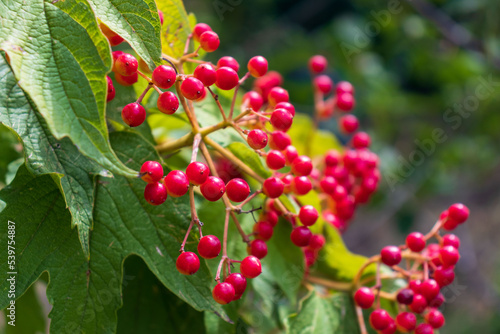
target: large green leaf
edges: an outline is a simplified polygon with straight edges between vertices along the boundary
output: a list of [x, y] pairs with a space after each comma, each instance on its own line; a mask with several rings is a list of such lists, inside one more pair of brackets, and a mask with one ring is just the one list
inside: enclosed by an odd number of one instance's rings
[[68, 136], [83, 154], [93, 159], [106, 168], [119, 175], [133, 176], [138, 174], [119, 161], [110, 146], [104, 114], [105, 110], [107, 86], [106, 75], [111, 66], [111, 56], [108, 42], [100, 32], [93, 11], [85, 0], [47, 1], [38, 0], [22, 1], [18, 0], [0, 3], [0, 20], [3, 26], [0, 30], [0, 48], [6, 51], [9, 56], [14, 73], [19, 85], [31, 98], [42, 115], [54, 137], [58, 139]]
[[160, 38], [161, 28], [160, 21], [154, 0], [88, 0], [98, 18], [112, 30], [126, 40], [130, 45], [152, 70], [161, 63], [161, 42]]
[[239, 142], [234, 143], [230, 143], [227, 147], [233, 154], [246, 164], [255, 172], [260, 176], [264, 178], [271, 176], [271, 172], [267, 169], [266, 169], [262, 163], [262, 160], [256, 152], [252, 149], [247, 146], [249, 145]]
[[164, 23], [161, 30], [162, 52], [170, 56], [177, 58], [183, 55], [185, 44], [188, 37], [191, 33], [191, 27], [189, 17], [185, 10], [183, 2], [180, 0], [162, 0], [157, 2], [158, 9], [162, 11], [164, 15]]
[[[18, 143], [16, 136], [7, 128], [1, 124], [2, 113], [0, 109], [0, 152], [3, 152], [0, 156], [0, 190], [6, 183], [6, 176], [8, 172], [8, 167], [11, 162], [21, 157], [21, 153], [16, 147]], [[1, 101], [0, 103], [0, 107], [1, 109]]]

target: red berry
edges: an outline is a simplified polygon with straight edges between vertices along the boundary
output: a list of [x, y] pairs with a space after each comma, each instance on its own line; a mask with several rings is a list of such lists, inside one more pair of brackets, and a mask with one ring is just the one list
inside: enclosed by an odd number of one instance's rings
[[167, 89], [173, 86], [176, 80], [176, 73], [174, 68], [170, 66], [164, 65], [160, 65], [153, 71], [152, 76], [152, 80], [155, 85], [162, 89]]
[[277, 225], [279, 217], [277, 212], [273, 210], [269, 211], [268, 211], [263, 215], [261, 220], [269, 222], [273, 227]]
[[227, 304], [233, 300], [234, 300], [235, 294], [235, 290], [233, 286], [229, 283], [224, 282], [222, 283], [218, 283], [214, 288], [212, 292], [213, 297], [216, 302], [223, 305]]
[[225, 185], [223, 181], [223, 180], [218, 177], [214, 176], [209, 176], [206, 181], [202, 184], [200, 188], [201, 192], [205, 199], [209, 200], [210, 201], [216, 201], [220, 199], [223, 195], [225, 192]]
[[192, 162], [187, 166], [186, 170], [186, 174], [190, 182], [195, 185], [200, 185], [204, 183], [207, 179], [210, 173], [209, 168], [206, 164], [199, 162], [194, 161], [196, 162]]
[[327, 75], [320, 75], [316, 77], [315, 77], [313, 82], [316, 89], [324, 94], [327, 94], [331, 92], [333, 88], [333, 82], [331, 78]]
[[150, 183], [155, 183], [160, 181], [163, 176], [163, 169], [160, 163], [155, 161], [145, 161], [141, 167], [140, 171], [141, 177], [145, 182]]
[[204, 89], [205, 89], [203, 83], [199, 80], [193, 77], [188, 77], [182, 82], [181, 87], [181, 92], [184, 97], [190, 100], [196, 100], [202, 97]]
[[284, 109], [288, 111], [292, 116], [295, 116], [295, 108], [291, 103], [287, 102], [280, 102], [273, 108], [276, 109]]
[[422, 284], [420, 288], [420, 293], [425, 297], [428, 302], [432, 301], [435, 297], [439, 294], [440, 288], [439, 284], [433, 279], [427, 279], [422, 282]]
[[268, 140], [268, 138], [267, 134], [263, 131], [259, 129], [254, 129], [249, 132], [247, 138], [247, 142], [251, 148], [252, 148], [256, 150], [264, 148], [267, 144]]
[[390, 324], [392, 319], [391, 318], [388, 312], [382, 309], [378, 309], [373, 311], [370, 315], [369, 320], [372, 327], [376, 330], [383, 330], [387, 328]]
[[216, 71], [212, 65], [208, 64], [201, 64], [196, 67], [194, 71], [193, 76], [202, 82], [204, 86], [210, 86], [214, 84], [216, 80]]
[[107, 90], [107, 102], [109, 102], [114, 99], [116, 92], [111, 79], [108, 75], [107, 78], [107, 85], [108, 83]]
[[237, 86], [239, 81], [239, 79], [238, 75], [235, 70], [229, 67], [222, 67], [216, 70], [216, 81], [215, 83], [217, 87], [223, 90], [230, 90]]
[[158, 10], [158, 13], [161, 25], [163, 25], [164, 21], [164, 15], [162, 11], [160, 10]]
[[356, 116], [350, 114], [348, 115], [342, 116], [339, 120], [339, 126], [341, 131], [347, 134], [351, 134], [358, 130], [359, 126], [359, 122]]
[[241, 102], [245, 105], [249, 106], [251, 109], [255, 111], [259, 111], [262, 106], [264, 102], [262, 96], [258, 93], [254, 91], [250, 91], [246, 93], [245, 93]]
[[138, 75], [139, 74], [135, 73], [129, 76], [125, 76], [118, 74], [120, 73], [115, 73], [115, 79], [117, 83], [123, 86], [130, 86], [137, 82], [138, 80]]
[[271, 135], [269, 143], [270, 148], [274, 150], [278, 150], [282, 151], [286, 149], [290, 144], [291, 146], [291, 140], [290, 136], [286, 133], [281, 131], [275, 131], [271, 133]]
[[444, 302], [444, 296], [440, 293], [439, 292], [438, 296], [431, 301], [428, 306], [431, 307], [435, 308], [439, 308]]
[[413, 232], [408, 235], [406, 239], [406, 244], [410, 250], [414, 252], [418, 252], [422, 251], [425, 247], [426, 246], [426, 242], [425, 238], [423, 234], [418, 232]]
[[269, 177], [269, 178], [265, 180], [263, 184], [263, 188], [262, 188], [265, 195], [271, 198], [275, 198], [280, 197], [283, 193], [284, 189], [284, 185], [283, 181], [276, 177]]
[[454, 281], [455, 275], [454, 271], [454, 267], [449, 267], [445, 268], [441, 267], [438, 267], [434, 272], [434, 278], [440, 287], [442, 287], [446, 286], [450, 284]]
[[120, 44], [124, 39], [117, 34], [113, 31], [106, 25], [103, 23], [102, 23], [99, 25], [102, 32], [106, 37], [112, 46], [116, 46]]
[[232, 57], [228, 56], [224, 56], [218, 60], [217, 65], [218, 68], [225, 67], [223, 66], [232, 68], [235, 72], [238, 72], [240, 66], [236, 59], [235, 59]]
[[354, 148], [361, 149], [369, 147], [371, 142], [370, 136], [367, 133], [363, 132], [359, 132], [355, 134], [352, 139], [352, 144]]
[[226, 192], [229, 199], [234, 202], [241, 202], [245, 200], [248, 196], [250, 194], [250, 190], [249, 186], [246, 181], [240, 178], [234, 178], [229, 181], [226, 185]]
[[220, 44], [219, 36], [214, 32], [212, 31], [206, 31], [200, 35], [199, 40], [201, 48], [207, 52], [211, 52], [216, 51]]
[[294, 174], [298, 176], [308, 176], [311, 172], [313, 168], [312, 162], [310, 158], [307, 156], [303, 155], [293, 160], [293, 161], [291, 165], [291, 169]]
[[354, 106], [355, 102], [353, 95], [348, 93], [343, 93], [338, 95], [337, 96], [336, 105], [340, 110], [345, 111], [347, 112], [352, 110]]
[[272, 125], [275, 130], [288, 131], [291, 126], [293, 122], [293, 117], [289, 112], [284, 109], [277, 109], [272, 112], [271, 116], [270, 121]]
[[148, 183], [145, 188], [144, 192], [144, 196], [146, 201], [153, 205], [159, 205], [165, 202], [165, 201], [167, 197], [167, 192], [166, 188], [162, 183], [158, 182], [154, 183]]
[[197, 250], [198, 250], [199, 255], [203, 258], [207, 259], [211, 259], [216, 258], [219, 254], [221, 250], [221, 245], [220, 241], [216, 236], [212, 235], [206, 235], [201, 238], [198, 244]]
[[419, 294], [415, 294], [412, 302], [410, 305], [410, 309], [415, 313], [421, 313], [427, 308], [428, 304], [426, 299], [423, 295]]
[[353, 95], [354, 93], [354, 88], [351, 83], [350, 83], [346, 81], [341, 81], [337, 83], [336, 88], [336, 94], [341, 95], [339, 94], [347, 93]]
[[124, 53], [117, 57], [114, 67], [117, 73], [124, 76], [130, 76], [135, 73], [137, 72], [138, 66], [138, 62], [136, 58], [130, 54]]
[[283, 150], [284, 157], [285, 155], [286, 165], [290, 166], [294, 160], [298, 157], [298, 152], [296, 148], [294, 146], [290, 145]]
[[380, 334], [392, 334], [396, 333], [397, 329], [397, 327], [395, 322], [391, 317], [391, 320], [389, 326], [384, 329], [385, 330], [380, 331]]
[[208, 31], [212, 31], [211, 27], [207, 24], [203, 23], [199, 23], [195, 25], [193, 29], [193, 38], [194, 40], [199, 42], [200, 38], [200, 37], [204, 32]]
[[439, 257], [444, 267], [448, 267], [453, 266], [457, 263], [460, 257], [458, 250], [452, 246], [445, 246], [439, 250]]
[[397, 300], [400, 304], [409, 305], [411, 304], [413, 300], [414, 292], [412, 289], [406, 288], [405, 289], [401, 289], [398, 293], [396, 297]]
[[318, 211], [311, 205], [305, 205], [300, 208], [299, 214], [299, 218], [302, 223], [306, 226], [310, 226], [316, 223], [317, 220], [319, 216]]
[[339, 164], [341, 156], [339, 152], [335, 150], [329, 150], [325, 156], [325, 164], [332, 167], [336, 166]]
[[447, 234], [443, 236], [442, 241], [442, 245], [445, 246], [451, 246], [457, 249], [458, 251], [460, 244], [460, 238], [453, 234]]
[[168, 115], [174, 114], [177, 110], [179, 106], [179, 101], [177, 97], [174, 93], [168, 91], [161, 94], [160, 95], [157, 101], [157, 106], [160, 111], [165, 114], [170, 114]]
[[437, 329], [441, 328], [444, 324], [445, 323], [445, 319], [441, 312], [435, 309], [431, 309], [425, 316], [425, 321], [435, 329]]
[[311, 231], [305, 226], [300, 226], [295, 228], [294, 228], [291, 233], [291, 240], [296, 246], [301, 247], [305, 247], [309, 245], [312, 235]]
[[422, 284], [421, 280], [413, 280], [409, 282], [409, 287], [415, 294], [419, 294], [420, 293], [421, 285]]
[[469, 209], [464, 205], [460, 203], [458, 203], [451, 205], [448, 209], [448, 219], [450, 219], [458, 223], [459, 224], [463, 223], [468, 219], [469, 215]]
[[354, 296], [354, 300], [356, 304], [360, 307], [364, 309], [369, 309], [373, 304], [375, 297], [374, 293], [373, 292], [370, 288], [366, 287], [361, 287], [355, 292]]
[[417, 320], [415, 315], [413, 313], [407, 312], [403, 312], [399, 314], [398, 314], [396, 318], [396, 323], [399, 330], [404, 333], [409, 332], [415, 329]]
[[323, 72], [326, 68], [328, 63], [326, 58], [324, 56], [320, 55], [315, 55], [309, 59], [309, 68], [312, 73], [317, 74]]
[[242, 275], [246, 278], [254, 278], [260, 275], [262, 271], [260, 260], [256, 257], [251, 255], [243, 259], [240, 266], [240, 270]]
[[247, 251], [249, 255], [252, 255], [260, 259], [264, 258], [267, 254], [268, 251], [267, 246], [264, 240], [258, 239], [256, 239], [251, 241], [249, 247], [248, 245]]
[[294, 193], [298, 195], [305, 195], [311, 191], [312, 189], [312, 184], [308, 177], [306, 176], [296, 176], [298, 177], [294, 177], [291, 184], [291, 188]]
[[200, 266], [200, 262], [198, 257], [195, 253], [191, 252], [184, 252], [179, 255], [179, 256], [176, 261], [176, 267], [179, 272], [184, 275], [191, 275], [197, 272]]
[[125, 123], [131, 127], [135, 127], [140, 125], [145, 121], [146, 117], [146, 112], [144, 108], [140, 104], [136, 103], [130, 103], [123, 108], [122, 113], [122, 118]]
[[168, 195], [175, 197], [180, 197], [184, 195], [188, 192], [189, 186], [189, 182], [187, 177], [185, 173], [179, 170], [172, 170], [166, 176], [163, 181], [167, 189]]
[[314, 234], [316, 235], [312, 235], [309, 245], [309, 248], [313, 250], [317, 250], [322, 249], [326, 241], [323, 235], [319, 234]]
[[261, 77], [267, 73], [268, 69], [268, 63], [266, 59], [264, 57], [260, 56], [256, 56], [252, 58], [249, 61], [247, 66], [248, 70], [253, 77]]
[[255, 90], [259, 92], [262, 96], [266, 102], [268, 98], [268, 94], [272, 88], [280, 85], [284, 82], [282, 77], [278, 72], [274, 71], [270, 71], [265, 75], [261, 77], [256, 79], [254, 82], [254, 86]]
[[255, 233], [255, 237], [256, 239], [260, 239], [264, 241], [267, 241], [272, 237], [273, 233], [273, 227], [271, 223], [262, 221], [255, 224], [254, 223], [253, 232]]
[[395, 246], [385, 246], [381, 251], [381, 258], [382, 262], [388, 266], [393, 266], [399, 264], [401, 261], [401, 252], [399, 248]]
[[235, 291], [235, 295], [233, 299], [234, 300], [240, 299], [246, 288], [247, 284], [246, 278], [242, 275], [239, 273], [233, 273], [228, 276], [227, 277], [224, 282], [232, 285]]
[[414, 333], [417, 334], [433, 334], [434, 332], [434, 331], [431, 325], [423, 323], [419, 325], [416, 328]]
[[116, 66], [115, 68], [117, 58], [125, 52], [117, 50], [119, 51], [113, 51], [112, 54], [113, 62], [112, 71], [115, 72], [116, 72]]
[[288, 102], [289, 100], [289, 96], [288, 91], [281, 87], [273, 87], [269, 92], [267, 97], [268, 97], [269, 104], [272, 106], [276, 106], [278, 103], [283, 102]]
[[338, 184], [334, 177], [330, 176], [327, 176], [320, 180], [320, 187], [323, 192], [331, 195], [332, 194], [333, 194]]
[[277, 150], [272, 150], [267, 153], [266, 159], [266, 163], [269, 168], [273, 170], [278, 170], [284, 167], [285, 165], [285, 159], [284, 154]]

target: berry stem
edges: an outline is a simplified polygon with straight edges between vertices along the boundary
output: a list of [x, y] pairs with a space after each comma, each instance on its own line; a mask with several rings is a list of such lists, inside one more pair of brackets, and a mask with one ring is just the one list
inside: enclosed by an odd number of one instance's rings
[[179, 60], [176, 60], [178, 59], [172, 57], [165, 54], [162, 54], [162, 59], [163, 57], [166, 61], [167, 60], [176, 65], [179, 65]]
[[326, 279], [308, 275], [310, 276], [307, 276], [306, 280], [312, 283], [321, 285], [328, 288], [333, 289], [337, 291], [349, 292], [352, 291], [352, 283], [344, 282], [339, 282]]
[[197, 133], [194, 137], [192, 152], [191, 162], [193, 162], [197, 160], [197, 156], [200, 143], [202, 139], [202, 137], [200, 133]]
[[192, 37], [192, 33], [190, 34], [189, 34], [186, 40], [185, 46], [184, 48], [183, 55], [186, 55], [188, 53], [190, 42]]
[[214, 93], [210, 87], [207, 87], [208, 91], [210, 92], [216, 103], [218, 107], [223, 118], [223, 122], [227, 122], [227, 118], [221, 104], [220, 103], [219, 99], [217, 94]]
[[424, 237], [426, 241], [434, 236], [437, 236], [439, 231], [442, 226], [443, 222], [440, 220], [438, 220], [433, 227], [430, 232], [425, 235]]
[[250, 73], [251, 72], [247, 72], [239, 81], [236, 87], [235, 87], [232, 101], [230, 110], [229, 119], [232, 119], [234, 112], [235, 102], [236, 104], [237, 93], [242, 83], [249, 77]]
[[259, 194], [263, 191], [262, 190], [258, 190], [253, 193], [253, 194], [248, 197], [242, 202], [237, 206], [234, 209], [235, 212], [240, 213], [241, 213], [243, 206], [249, 202]]
[[356, 305], [356, 311], [358, 322], [360, 329], [360, 333], [363, 334], [368, 334], [366, 327], [365, 321], [364, 320], [362, 308]]
[[192, 111], [189, 108], [186, 102], [186, 100], [182, 94], [180, 89], [181, 83], [180, 81], [176, 81], [175, 86], [177, 94], [185, 112], [190, 122], [193, 129], [194, 133], [198, 133], [199, 131], [199, 126], [197, 122], [196, 117]]
[[146, 88], [143, 92], [138, 98], [136, 102], [138, 104], [140, 104], [147, 93], [153, 86], [153, 83], [151, 82], [149, 82], [148, 86]]
[[179, 251], [180, 253], [184, 252], [184, 248], [188, 238], [190, 232], [193, 226], [194, 222], [194, 220], [192, 219], [189, 226], [187, 230], [183, 241], [181, 245], [181, 247]]

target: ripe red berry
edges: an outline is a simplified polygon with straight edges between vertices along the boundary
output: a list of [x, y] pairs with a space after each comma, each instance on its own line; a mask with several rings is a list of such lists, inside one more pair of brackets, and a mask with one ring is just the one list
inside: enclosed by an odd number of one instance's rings
[[116, 61], [119, 56], [125, 53], [122, 51], [116, 50], [118, 51], [113, 51], [112, 54], [113, 62], [112, 71], [115, 72], [116, 72]]
[[172, 170], [166, 176], [163, 181], [167, 189], [168, 195], [175, 197], [180, 197], [184, 195], [188, 192], [189, 186], [189, 182], [187, 177], [185, 173], [179, 170]]
[[333, 88], [333, 82], [331, 78], [327, 75], [320, 75], [316, 77], [315, 76], [313, 83], [316, 89], [322, 93], [327, 94], [331, 92]]
[[353, 95], [354, 93], [354, 88], [351, 83], [350, 83], [346, 81], [341, 81], [337, 83], [336, 88], [336, 94], [341, 95], [339, 94], [347, 93]]
[[339, 120], [339, 126], [341, 131], [347, 134], [351, 134], [358, 130], [359, 126], [359, 122], [356, 116], [350, 114], [348, 115], [342, 116]]
[[216, 51], [220, 44], [219, 36], [214, 32], [212, 31], [206, 31], [200, 35], [199, 40], [201, 48], [207, 52], [211, 52]]
[[415, 294], [412, 302], [410, 305], [410, 309], [415, 313], [421, 313], [427, 308], [428, 304], [426, 299], [423, 295], [419, 294]]
[[123, 42], [125, 40], [124, 39], [113, 31], [107, 26], [105, 24], [101, 23], [100, 26], [101, 29], [103, 34], [105, 35], [109, 42], [111, 46], [116, 46]]
[[271, 116], [270, 121], [274, 129], [277, 130], [285, 131], [285, 132], [289, 130], [293, 122], [293, 117], [287, 110], [283, 109], [277, 109], [272, 112]]
[[212, 31], [211, 27], [207, 24], [203, 23], [199, 23], [195, 25], [193, 29], [193, 38], [194, 40], [199, 42], [200, 38], [200, 37], [204, 32], [208, 31]]
[[168, 115], [174, 114], [177, 110], [179, 106], [179, 101], [177, 97], [173, 92], [168, 91], [163, 93], [158, 97], [157, 104], [157, 106], [160, 111], [165, 114], [170, 114]]
[[222, 197], [225, 192], [225, 185], [222, 179], [218, 177], [214, 176], [209, 176], [207, 179], [200, 187], [201, 192], [205, 199], [212, 201], [217, 201]]
[[277, 105], [278, 103], [283, 102], [288, 102], [289, 100], [289, 96], [288, 91], [281, 87], [273, 87], [269, 92], [267, 97], [268, 97], [269, 104], [273, 107]]
[[259, 129], [254, 129], [249, 132], [247, 138], [247, 142], [251, 148], [255, 149], [255, 150], [264, 148], [267, 144], [268, 140], [268, 138], [267, 134], [263, 131]]
[[268, 63], [266, 59], [264, 57], [260, 56], [255, 56], [250, 59], [247, 65], [248, 70], [252, 76], [256, 78], [261, 77], [267, 73], [268, 69]]
[[292, 179], [291, 185], [290, 185], [293, 192], [298, 195], [305, 195], [311, 191], [312, 189], [312, 184], [308, 177], [306, 176], [297, 176]]
[[419, 232], [412, 232], [407, 236], [406, 240], [406, 244], [410, 250], [414, 252], [418, 252], [422, 251], [425, 247], [426, 246], [426, 242], [425, 238], [423, 234]]
[[291, 165], [291, 169], [294, 174], [298, 176], [308, 176], [311, 172], [313, 168], [312, 162], [310, 158], [307, 156], [303, 155], [293, 160], [293, 161]]
[[135, 127], [140, 125], [145, 121], [146, 117], [146, 112], [144, 108], [140, 104], [136, 103], [130, 103], [125, 106], [122, 111], [122, 118], [125, 123], [131, 127]]
[[457, 263], [460, 257], [458, 250], [452, 246], [445, 246], [439, 250], [439, 257], [444, 267], [448, 267], [453, 266]]
[[107, 78], [107, 98], [107, 102], [109, 102], [114, 99], [116, 92], [111, 79], [108, 75]]
[[212, 235], [206, 235], [201, 238], [199, 242], [197, 247], [198, 253], [201, 257], [207, 259], [211, 259], [216, 258], [219, 254], [221, 250], [221, 245], [220, 241], [216, 236]]
[[425, 316], [425, 321], [435, 329], [437, 329], [441, 328], [444, 324], [445, 323], [445, 319], [441, 312], [435, 309], [431, 309]]
[[434, 331], [431, 325], [423, 323], [417, 326], [414, 333], [417, 334], [433, 334], [434, 332]]
[[242, 102], [243, 104], [248, 106], [254, 111], [259, 111], [262, 106], [264, 102], [262, 96], [258, 93], [254, 91], [250, 91], [246, 93], [245, 93], [243, 97]]
[[451, 246], [457, 249], [458, 251], [460, 244], [460, 238], [453, 234], [447, 234], [443, 236], [442, 241], [442, 245], [445, 246]]
[[276, 109], [284, 109], [288, 111], [292, 116], [295, 116], [295, 108], [291, 103], [287, 102], [280, 102], [273, 108]]
[[322, 191], [327, 194], [333, 194], [337, 185], [338, 185], [337, 182], [334, 177], [330, 176], [327, 176], [321, 179], [319, 184]]
[[440, 288], [439, 284], [433, 279], [427, 279], [422, 282], [422, 284], [420, 288], [420, 293], [425, 297], [428, 302], [432, 301], [435, 297], [439, 294]]
[[439, 292], [438, 296], [431, 301], [428, 306], [434, 308], [438, 308], [443, 304], [445, 300], [443, 295], [440, 293]]
[[158, 182], [154, 183], [148, 183], [145, 188], [144, 192], [144, 196], [146, 201], [153, 205], [159, 205], [165, 202], [165, 201], [167, 197], [167, 192], [166, 188], [162, 183]]
[[343, 93], [338, 95], [337, 96], [336, 105], [340, 110], [345, 111], [347, 112], [352, 110], [354, 106], [355, 102], [353, 95], [348, 93]]
[[235, 294], [233, 300], [237, 300], [240, 299], [246, 288], [247, 284], [246, 278], [242, 275], [239, 273], [233, 273], [228, 276], [227, 277], [224, 282], [232, 285], [235, 291]]
[[188, 77], [182, 82], [181, 87], [181, 92], [184, 97], [190, 100], [196, 100], [202, 97], [204, 89], [205, 89], [203, 83], [199, 80], [193, 77]]
[[261, 220], [269, 222], [273, 227], [277, 225], [279, 217], [277, 212], [273, 210], [269, 211], [268, 211], [263, 214]]
[[273, 170], [278, 170], [284, 167], [285, 165], [285, 159], [284, 154], [277, 150], [272, 150], [267, 153], [266, 159], [266, 163], [269, 168]]
[[124, 53], [117, 57], [114, 67], [117, 73], [124, 76], [130, 76], [133, 74], [137, 72], [138, 67], [138, 63], [137, 59], [133, 56], [130, 54]]
[[319, 234], [314, 234], [316, 235], [312, 235], [309, 245], [309, 248], [313, 250], [318, 250], [322, 248], [325, 244], [326, 241], [323, 235]]
[[415, 315], [413, 313], [407, 312], [403, 312], [399, 314], [398, 314], [396, 318], [396, 323], [399, 330], [404, 333], [409, 332], [415, 329], [417, 320]]
[[334, 150], [329, 150], [325, 155], [325, 163], [327, 166], [334, 167], [338, 165], [340, 161], [341, 157], [341, 155], [338, 151]]
[[212, 65], [208, 64], [199, 64], [195, 69], [193, 73], [193, 76], [202, 82], [204, 86], [208, 87], [214, 84], [216, 80], [216, 71]]
[[371, 142], [371, 138], [370, 137], [367, 133], [363, 132], [359, 132], [355, 134], [352, 139], [352, 144], [354, 148], [361, 149], [369, 147]]
[[223, 90], [230, 90], [237, 86], [239, 81], [239, 78], [237, 72], [233, 69], [229, 67], [222, 67], [216, 70], [216, 81], [215, 83], [217, 87]]
[[291, 140], [290, 136], [286, 133], [281, 131], [275, 131], [271, 133], [271, 138], [270, 136], [269, 144], [270, 148], [274, 150], [278, 150], [282, 151], [286, 149], [290, 144], [291, 146]]
[[234, 202], [241, 202], [245, 200], [248, 196], [250, 193], [250, 188], [247, 182], [244, 180], [240, 178], [234, 178], [229, 181], [226, 185], [226, 193], [229, 199]]
[[354, 296], [354, 300], [356, 304], [360, 307], [364, 309], [368, 309], [372, 306], [375, 299], [375, 296], [373, 292], [370, 288], [366, 287], [361, 287], [355, 292]]
[[434, 278], [440, 287], [442, 287], [446, 286], [450, 284], [454, 281], [455, 275], [454, 271], [454, 267], [449, 267], [445, 268], [441, 267], [438, 267], [434, 272]]
[[253, 231], [255, 233], [255, 237], [256, 239], [260, 239], [264, 241], [267, 241], [272, 237], [273, 233], [273, 227], [271, 223], [263, 221], [261, 221], [254, 224]]
[[206, 164], [199, 162], [194, 161], [196, 162], [192, 162], [187, 166], [186, 170], [186, 174], [190, 182], [195, 185], [200, 185], [204, 183], [207, 179], [210, 173], [209, 168]]
[[216, 302], [223, 305], [227, 304], [233, 300], [235, 296], [235, 290], [233, 286], [229, 283], [224, 282], [222, 283], [218, 283], [214, 288], [212, 292], [213, 297]]
[[326, 68], [328, 63], [326, 58], [324, 56], [320, 55], [315, 55], [309, 59], [309, 68], [312, 73], [317, 74], [323, 72]]
[[269, 178], [265, 180], [263, 184], [263, 188], [262, 188], [265, 195], [271, 198], [276, 198], [282, 195], [284, 190], [284, 185], [283, 181], [276, 177], [269, 177]]
[[298, 157], [298, 152], [296, 148], [294, 146], [290, 145], [283, 150], [283, 153], [285, 157], [286, 165], [289, 166], [291, 165], [294, 160]]
[[316, 223], [317, 220], [319, 216], [318, 211], [311, 205], [305, 205], [300, 208], [299, 214], [299, 218], [302, 223], [306, 226], [310, 226]]
[[296, 246], [301, 247], [305, 247], [309, 245], [312, 235], [311, 231], [305, 226], [300, 226], [295, 228], [294, 228], [291, 233], [291, 240]]
[[163, 168], [159, 162], [153, 161], [145, 161], [141, 167], [140, 171], [141, 177], [145, 182], [150, 183], [155, 183], [160, 181], [163, 176]]
[[158, 10], [159, 20], [160, 18], [160, 24], [163, 25], [164, 21], [164, 15], [162, 11], [160, 10]]
[[198, 257], [195, 253], [191, 252], [184, 252], [179, 255], [179, 256], [176, 261], [176, 267], [179, 272], [184, 275], [191, 275], [197, 272], [200, 266], [200, 262]]
[[385, 246], [381, 251], [381, 258], [382, 262], [388, 266], [398, 265], [401, 261], [401, 252], [399, 248], [395, 246]]
[[395, 322], [391, 317], [391, 320], [389, 326], [385, 329], [381, 331], [380, 330], [380, 334], [392, 334], [396, 333], [397, 329], [397, 327]]
[[240, 66], [236, 59], [230, 56], [224, 56], [219, 59], [217, 63], [217, 67], [220, 68], [226, 66], [224, 67], [229, 67], [233, 69], [236, 72], [238, 72]]
[[176, 73], [174, 68], [170, 66], [164, 65], [160, 65], [153, 71], [152, 76], [152, 80], [155, 85], [162, 89], [167, 89], [173, 86], [176, 80]]
[[459, 224], [463, 223], [468, 219], [469, 215], [469, 209], [464, 205], [460, 203], [458, 203], [451, 205], [448, 209], [448, 219], [450, 219], [454, 221]]
[[115, 79], [117, 83], [123, 86], [130, 86], [137, 82], [138, 80], [138, 75], [139, 74], [135, 73], [129, 76], [125, 76], [118, 74], [120, 73], [115, 73]]
[[256, 257], [251, 255], [243, 259], [240, 265], [240, 270], [242, 275], [246, 278], [254, 278], [260, 275], [262, 271], [260, 260]]
[[387, 311], [382, 309], [378, 309], [373, 311], [370, 315], [369, 320], [372, 327], [376, 330], [381, 330], [379, 331], [386, 329], [390, 324], [392, 319]]
[[267, 246], [264, 240], [258, 239], [256, 239], [251, 241], [249, 247], [248, 245], [247, 251], [249, 255], [252, 255], [260, 259], [264, 258], [267, 254], [268, 251]]
[[397, 300], [400, 304], [409, 305], [412, 303], [414, 294], [413, 290], [408, 288], [404, 288], [399, 291], [396, 297]]

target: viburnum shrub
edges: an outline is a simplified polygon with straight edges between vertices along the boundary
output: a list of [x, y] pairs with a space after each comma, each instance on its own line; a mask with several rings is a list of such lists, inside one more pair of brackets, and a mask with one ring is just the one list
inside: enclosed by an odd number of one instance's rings
[[[280, 317], [280, 325], [295, 333], [319, 320], [306, 315], [321, 311], [320, 318], [335, 315], [329, 332], [346, 333], [345, 328], [358, 328], [360, 333], [367, 333], [363, 309], [371, 327], [380, 333], [415, 332], [431, 333], [445, 324], [438, 307], [445, 301], [440, 289], [454, 282], [460, 239], [450, 232], [466, 221], [470, 213], [464, 204], [453, 204], [439, 217], [429, 233], [411, 232], [404, 244], [385, 247], [370, 259], [348, 253], [340, 235], [350, 226], [358, 208], [369, 201], [381, 179], [378, 154], [370, 150], [371, 140], [352, 113], [356, 104], [354, 85], [346, 81], [334, 82], [329, 74], [335, 70], [321, 54], [303, 60], [303, 67], [309, 69], [314, 103], [314, 122], [304, 115], [286, 89], [286, 82], [264, 55], [249, 55], [243, 60], [227, 55], [217, 59], [213, 54], [224, 41], [205, 23], [192, 24], [180, 2], [176, 9], [168, 2], [143, 1], [144, 6], [122, 8], [106, 2], [66, 0], [38, 6], [36, 2], [26, 7], [34, 21], [11, 22], [17, 6], [10, 2], [2, 12], [0, 80], [0, 121], [19, 135], [24, 145], [26, 161], [11, 184], [0, 192], [6, 207], [1, 213], [2, 245], [15, 245], [8, 263], [2, 259], [0, 288], [9, 291], [6, 273], [17, 278], [14, 297], [0, 296], [0, 305], [5, 308], [13, 298], [19, 298], [45, 270], [49, 273], [48, 299], [53, 304], [51, 329], [55, 331], [112, 332], [122, 328], [136, 328], [132, 308], [145, 305], [159, 312], [176, 312], [177, 316], [198, 318], [192, 325], [216, 326], [217, 318], [234, 324], [238, 313], [250, 327], [258, 309]], [[319, 122], [334, 118], [345, 137], [343, 146], [332, 133], [318, 130]], [[179, 305], [179, 298], [197, 311], [204, 311], [207, 321], [198, 321], [199, 313], [184, 307], [165, 309], [165, 304]], [[128, 288], [123, 273], [123, 265], [135, 273]], [[141, 304], [128, 298], [143, 293], [148, 297]], [[31, 37], [23, 32], [40, 31], [47, 35]], [[339, 320], [355, 324], [335, 327]], [[284, 308], [269, 310], [268, 306], [281, 304]], [[381, 283], [391, 279], [393, 288]]]

